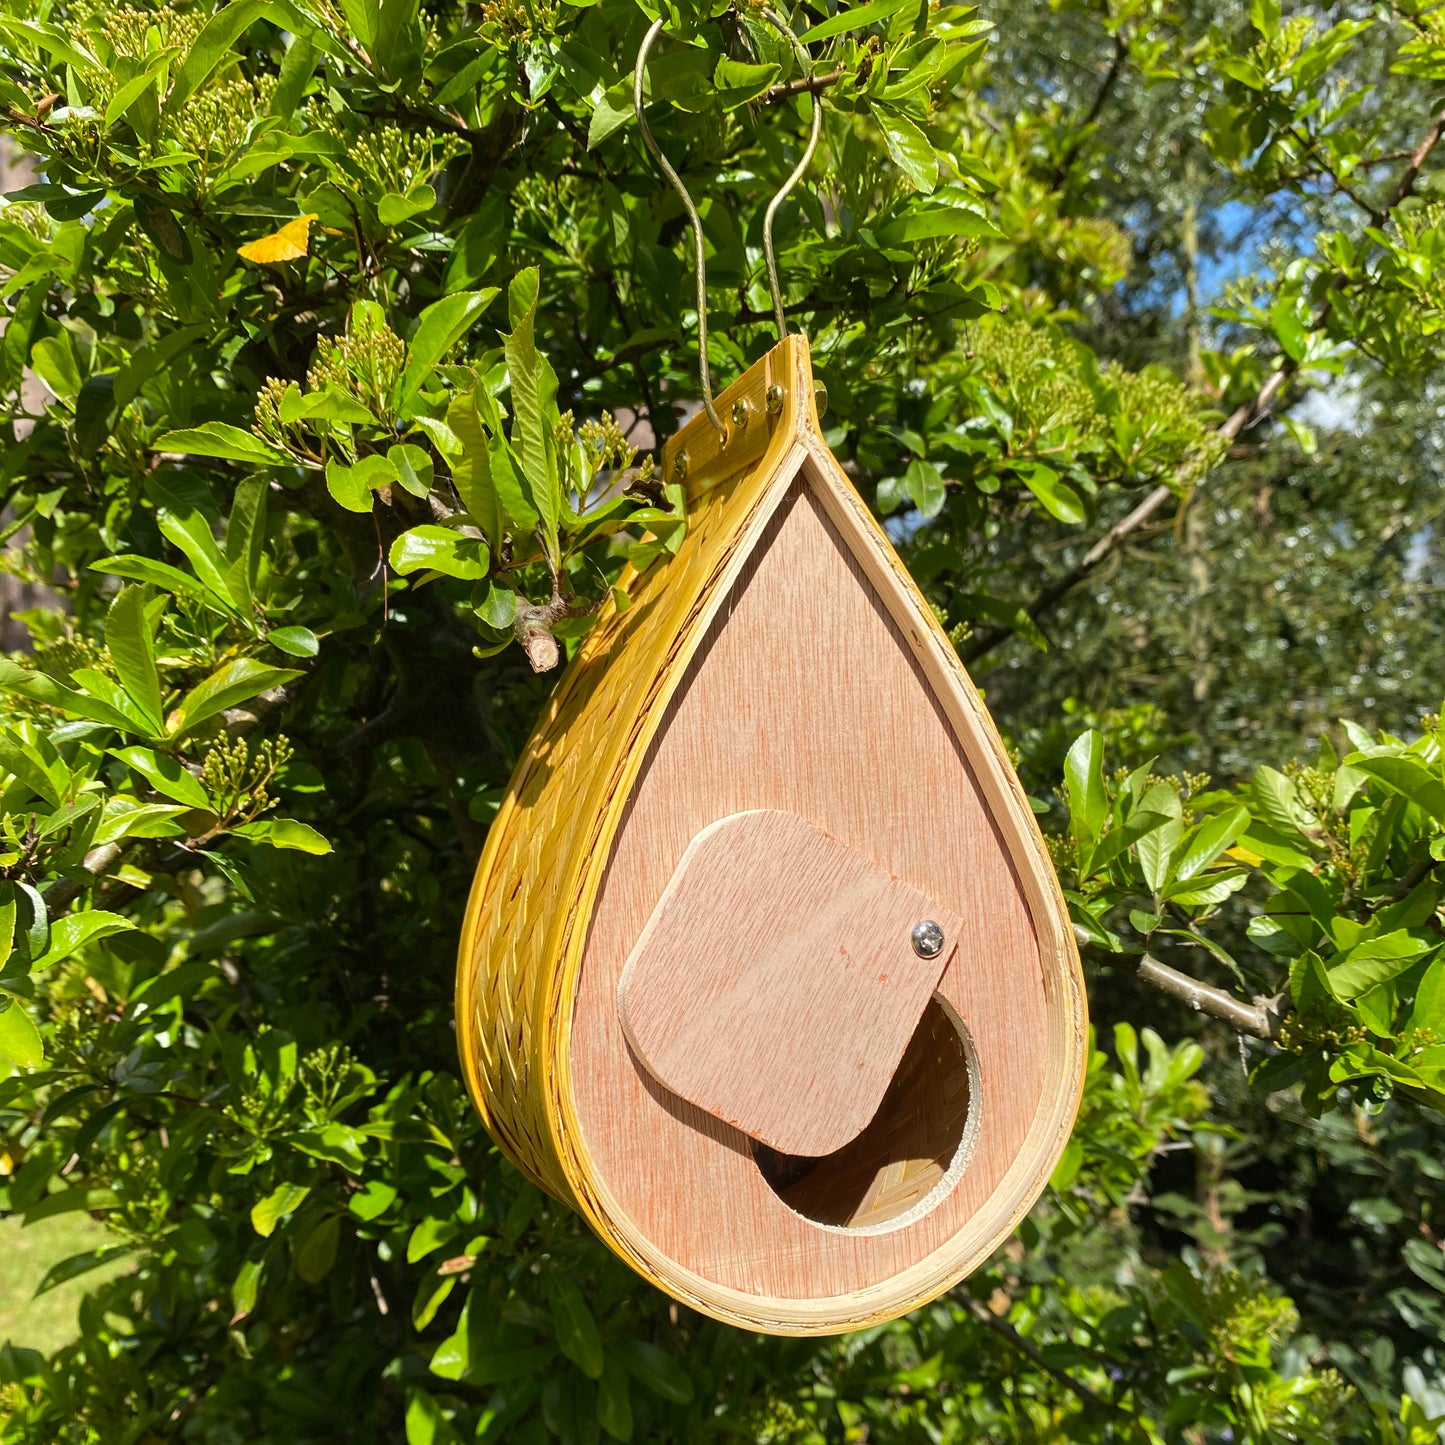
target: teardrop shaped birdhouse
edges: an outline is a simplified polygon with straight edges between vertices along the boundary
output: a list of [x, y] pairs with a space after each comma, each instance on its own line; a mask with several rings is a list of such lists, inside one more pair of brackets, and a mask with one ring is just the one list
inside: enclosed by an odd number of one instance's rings
[[1081, 972], [1061, 894], [1030, 810], [978, 696], [931, 612], [821, 437], [806, 340], [790, 336], [717, 399], [725, 433], [701, 415], [667, 445], [663, 474], [686, 481], [689, 529], [676, 556], [623, 578], [627, 609], [607, 608], [562, 678], [514, 774], [478, 867], [459, 957], [458, 1026], [468, 1084], [497, 1143], [536, 1184], [580, 1210], [600, 1236], [642, 1274], [697, 1310], [748, 1328], [803, 1335], [855, 1328], [908, 1311], [954, 1284], [1006, 1239], [1042, 1189], [1069, 1135], [1085, 1070], [1086, 1018]]

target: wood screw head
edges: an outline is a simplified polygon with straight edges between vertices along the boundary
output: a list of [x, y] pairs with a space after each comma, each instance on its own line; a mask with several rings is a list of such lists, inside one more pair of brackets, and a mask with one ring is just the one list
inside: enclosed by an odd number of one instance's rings
[[915, 924], [911, 932], [911, 941], [914, 952], [920, 957], [926, 959], [936, 958], [941, 952], [945, 941], [943, 930], [938, 923], [932, 920], [923, 920]]
[[681, 449], [676, 454], [673, 460], [672, 467], [673, 478], [677, 481], [681, 481], [686, 477], [688, 466], [688, 457], [686, 449]]
[[776, 414], [781, 410], [784, 399], [784, 392], [782, 386], [776, 382], [768, 385], [765, 394], [765, 401], [766, 409], [769, 414]]
[[826, 385], [821, 380], [815, 380], [813, 384], [815, 408], [818, 416], [823, 416], [828, 411], [828, 393]]
[[740, 431], [744, 430], [747, 426], [750, 418], [752, 408], [746, 399], [740, 399], [734, 403], [731, 409], [731, 420], [735, 428]]

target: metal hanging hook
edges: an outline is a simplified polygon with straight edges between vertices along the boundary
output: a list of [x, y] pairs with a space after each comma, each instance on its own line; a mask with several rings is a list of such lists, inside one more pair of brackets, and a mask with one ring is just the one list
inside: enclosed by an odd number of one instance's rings
[[[714, 406], [707, 356], [706, 271], [702, 220], [681, 178], [661, 150], [646, 120], [643, 93], [647, 57], [656, 38], [665, 26], [661, 18], [650, 26], [639, 49], [634, 72], [634, 109], [645, 144], [681, 200], [692, 227], [695, 250], [700, 385], [705, 412], [715, 428], [724, 433], [728, 430]], [[812, 95], [812, 118], [809, 138], [798, 163], [769, 203], [764, 216], [763, 239], [766, 272], [780, 341], [788, 334], [785, 319], [773, 240], [773, 223], [778, 210], [811, 162], [821, 135], [821, 103], [818, 95]], [[811, 60], [806, 50], [781, 14], [769, 7], [757, 12], [789, 40], [805, 77], [811, 77]]]

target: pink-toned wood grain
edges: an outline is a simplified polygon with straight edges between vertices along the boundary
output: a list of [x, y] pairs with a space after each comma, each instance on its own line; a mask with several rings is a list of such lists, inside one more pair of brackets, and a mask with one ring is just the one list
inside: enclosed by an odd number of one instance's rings
[[[692, 839], [629, 959], [618, 986], [618, 1010], [629, 1044], [656, 1079], [668, 1090], [779, 1152], [808, 1156], [830, 1155], [861, 1133], [873, 1119], [963, 929], [960, 917], [795, 815], [767, 809], [724, 817]], [[911, 945], [911, 928], [925, 918], [941, 925], [946, 945], [933, 959], [920, 958]]]
[[[1034, 1122], [1049, 1065], [1050, 1013], [1030, 909], [974, 774], [905, 637], [812, 488], [828, 485], [809, 456], [691, 664], [641, 770], [593, 914], [571, 1021], [571, 1071], [577, 1121], [612, 1207], [667, 1257], [718, 1285], [759, 1296], [805, 1301], [878, 1285], [934, 1254], [995, 1199]], [[964, 1024], [974, 1052], [963, 1168], [921, 1206], [874, 1230], [828, 1227], [790, 1208], [761, 1176], [748, 1137], [660, 1086], [630, 1051], [616, 1009], [616, 991], [623, 967], [693, 836], [727, 814], [773, 808], [805, 819], [963, 918], [958, 947], [936, 993]]]

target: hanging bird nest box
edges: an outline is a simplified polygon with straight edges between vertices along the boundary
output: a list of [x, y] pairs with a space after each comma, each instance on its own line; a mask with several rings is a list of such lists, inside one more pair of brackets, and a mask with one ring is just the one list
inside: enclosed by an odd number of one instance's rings
[[[947, 1290], [1007, 1239], [1044, 1186], [1067, 1140], [1083, 1083], [1087, 1026], [1081, 972], [1063, 900], [1035, 822], [987, 713], [938, 622], [822, 438], [807, 341], [786, 335], [772, 242], [772, 219], [819, 141], [819, 107], [803, 157], [765, 214], [762, 240], [781, 343], [714, 402], [708, 376], [702, 220], [645, 123], [642, 76], [659, 20], [640, 48], [633, 92], [642, 136], [683, 201], [694, 230], [703, 412], [664, 447], [663, 476], [685, 483], [688, 527], [675, 558], [622, 576], [625, 610], [608, 603], [561, 680], [517, 767], [480, 859], [464, 929], [458, 971], [458, 1033], [468, 1086], [497, 1144], [542, 1189], [573, 1206], [635, 1270], [693, 1308], [742, 1327], [786, 1334], [828, 1334], [900, 1315]], [[760, 11], [789, 38], [807, 75], [807, 54], [775, 11]]]
[[1006, 1240], [1043, 1187], [1068, 1137], [1085, 1064], [1086, 1010], [1072, 933], [1044, 845], [990, 720], [937, 621], [821, 438], [806, 341], [790, 336], [717, 400], [726, 434], [701, 415], [664, 450], [665, 476], [685, 475], [689, 527], [676, 557], [623, 578], [627, 610], [607, 608], [562, 678], [514, 774], [479, 865], [460, 951], [458, 1016], [462, 1055], [472, 1095], [503, 1151], [541, 1188], [571, 1205], [639, 1272], [693, 1308], [744, 1327], [799, 1335], [859, 1327], [921, 1305], [960, 1279]]

